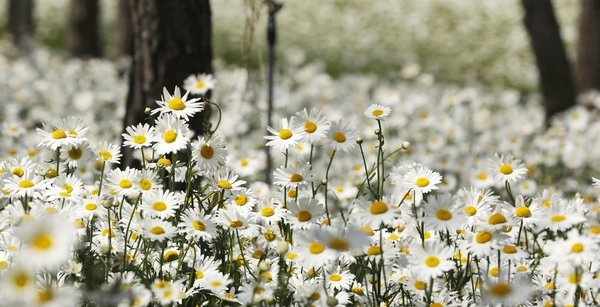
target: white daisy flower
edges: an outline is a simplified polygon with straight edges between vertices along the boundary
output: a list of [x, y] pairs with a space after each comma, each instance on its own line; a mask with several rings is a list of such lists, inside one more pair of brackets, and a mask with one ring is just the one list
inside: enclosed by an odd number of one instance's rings
[[263, 136], [267, 141], [266, 146], [272, 147], [278, 150], [284, 151], [290, 147], [294, 146], [301, 141], [305, 134], [303, 127], [290, 127], [286, 118], [282, 118], [282, 128], [278, 131], [268, 126], [267, 129], [272, 135]]
[[159, 217], [165, 219], [174, 215], [176, 210], [177, 210], [182, 202], [182, 200], [179, 194], [176, 194], [168, 190], [152, 190], [142, 195], [142, 204], [140, 208], [144, 213], [152, 217]]
[[152, 110], [151, 114], [153, 115], [160, 112], [163, 116], [166, 113], [170, 113], [178, 118], [182, 118], [187, 122], [194, 114], [203, 110], [204, 106], [202, 102], [199, 102], [201, 98], [195, 98], [188, 100], [187, 99], [189, 92], [189, 90], [182, 98], [179, 87], [175, 87], [174, 95], [170, 95], [166, 88], [163, 88], [163, 94], [160, 101], [157, 100], [156, 102], [160, 107], [156, 109]]
[[433, 171], [425, 167], [418, 167], [415, 169], [411, 169], [404, 177], [403, 186], [408, 189], [418, 192], [423, 193], [428, 193], [438, 188], [436, 185], [441, 183], [443, 177], [438, 173]]
[[185, 122], [173, 114], [163, 114], [156, 122], [156, 132], [155, 143], [153, 146], [157, 154], [161, 156], [170, 153], [175, 153], [186, 148], [193, 134], [193, 133]]
[[328, 137], [330, 146], [336, 151], [340, 151], [346, 153], [353, 149], [357, 145], [356, 140], [358, 136], [358, 130], [354, 127], [350, 126], [350, 124], [343, 125], [341, 118], [340, 120], [332, 122], [331, 128], [328, 132]]
[[194, 75], [190, 75], [189, 77], [184, 80], [184, 84], [183, 86], [185, 90], [193, 94], [202, 96], [206, 94], [210, 90], [214, 89], [217, 83], [212, 74], [207, 74], [203, 73], [203, 74]]
[[384, 117], [388, 116], [391, 112], [391, 108], [381, 105], [377, 104], [373, 104], [367, 108], [364, 113], [364, 114], [367, 118], [376, 119], [383, 121]]
[[126, 133], [122, 134], [124, 140], [123, 145], [128, 146], [135, 149], [152, 146], [152, 141], [155, 137], [154, 132], [154, 127], [151, 126], [145, 123], [143, 124], [141, 123], [136, 126], [130, 126], [126, 128]]
[[527, 173], [527, 169], [520, 159], [514, 159], [512, 155], [505, 157], [502, 155], [495, 154], [494, 158], [489, 160], [489, 167], [493, 174], [495, 181], [504, 185], [504, 181], [515, 182], [523, 178]]
[[296, 113], [297, 114], [290, 119], [292, 128], [303, 128], [305, 133], [306, 133], [304, 138], [302, 141], [308, 142], [310, 144], [317, 144], [321, 140], [327, 138], [327, 133], [331, 127], [331, 123], [325, 114], [316, 108], [312, 108], [309, 112], [305, 109]]

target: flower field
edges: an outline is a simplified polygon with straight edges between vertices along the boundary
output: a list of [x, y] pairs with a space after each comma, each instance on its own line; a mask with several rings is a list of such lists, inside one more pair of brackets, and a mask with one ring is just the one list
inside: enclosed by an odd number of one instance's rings
[[[406, 64], [393, 76], [346, 72], [333, 78], [321, 62], [312, 60], [315, 50], [287, 47], [275, 79], [273, 124], [267, 125], [267, 96], [263, 74], [216, 61], [213, 75], [192, 75], [176, 88], [165, 88], [154, 109], [146, 110], [147, 122], [129, 127], [122, 127], [128, 83], [124, 65], [106, 60], [68, 60], [40, 46], [24, 57], [16, 57], [0, 43], [0, 97], [2, 104], [0, 163], [0, 306], [539, 306], [596, 306], [600, 298], [600, 269], [596, 262], [600, 255], [600, 154], [599, 94], [589, 93], [579, 97], [579, 105], [552, 120], [551, 127], [544, 127], [544, 112], [538, 94], [497, 85], [512, 71], [486, 75], [495, 86], [477, 84], [466, 86], [438, 82], [435, 73], [417, 64]], [[206, 135], [195, 135], [188, 123], [209, 108], [212, 115]], [[120, 167], [123, 148], [133, 148], [141, 167]], [[270, 153], [272, 169], [267, 173], [267, 149]], [[202, 96], [212, 89], [211, 99]]]

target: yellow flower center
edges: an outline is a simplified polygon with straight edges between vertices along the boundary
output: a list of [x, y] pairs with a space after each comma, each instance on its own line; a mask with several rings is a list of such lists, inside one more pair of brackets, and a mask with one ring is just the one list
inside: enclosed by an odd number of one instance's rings
[[163, 211], [167, 209], [167, 207], [166, 203], [161, 201], [158, 201], [154, 203], [152, 207], [153, 207], [154, 210], [159, 211]]
[[432, 267], [437, 267], [439, 265], [440, 261], [436, 256], [430, 256], [426, 258], [425, 263], [427, 266]]
[[160, 235], [165, 233], [165, 231], [162, 227], [158, 226], [155, 226], [150, 229], [150, 233], [154, 234], [155, 235]]
[[346, 137], [344, 133], [342, 132], [337, 132], [333, 135], [333, 139], [337, 142], [340, 143], [344, 143], [346, 141]]
[[19, 182], [18, 186], [21, 188], [30, 188], [34, 186], [34, 183], [32, 181], [28, 180], [24, 180], [20, 182]]
[[551, 207], [551, 202], [547, 200], [544, 201], [540, 204], [544, 207], [549, 208]]
[[465, 214], [471, 216], [475, 215], [477, 212], [477, 211], [476, 207], [472, 206], [468, 206], [464, 211]]
[[112, 239], [116, 235], [115, 233], [111, 228], [110, 233], [108, 228], [104, 228], [106, 229], [102, 230], [101, 235], [104, 236], [109, 235]]
[[500, 166], [500, 169], [499, 169], [502, 174], [507, 175], [511, 174], [513, 171], [513, 167], [507, 164], [502, 164], [504, 165]]
[[269, 229], [264, 234], [265, 239], [270, 242], [271, 242], [276, 239], [276, 235], [274, 231]]
[[66, 138], [67, 136], [65, 132], [66, 131], [60, 130], [55, 130], [51, 135], [53, 139], [59, 139]]
[[288, 129], [282, 129], [279, 133], [279, 137], [284, 140], [291, 138], [293, 135], [292, 131]]
[[368, 248], [367, 253], [370, 255], [378, 255], [382, 253], [382, 251], [380, 247], [378, 246], [372, 246]]
[[230, 223], [230, 227], [235, 228], [237, 228], [243, 226], [243, 222], [239, 220], [235, 220], [231, 222]]
[[556, 215], [551, 218], [552, 223], [553, 222], [560, 222], [565, 220], [567, 218], [563, 215]]
[[196, 220], [197, 221], [193, 221], [192, 225], [194, 229], [198, 230], [199, 231], [205, 231], [206, 227], [205, 224], [200, 221]]
[[17, 167], [12, 170], [12, 174], [18, 176], [18, 177], [22, 177], [24, 174], [24, 170], [21, 168]]
[[325, 245], [320, 242], [314, 242], [310, 245], [309, 249], [310, 253], [314, 254], [318, 254], [322, 253], [325, 249]]
[[30, 282], [30, 278], [26, 273], [22, 272], [18, 272], [13, 278], [14, 278], [13, 281], [16, 286], [20, 288], [23, 288], [28, 285], [31, 281]]
[[363, 290], [363, 289], [356, 287], [352, 289], [352, 292], [360, 296], [364, 296], [365, 294]]
[[165, 253], [164, 257], [164, 261], [167, 262], [171, 262], [176, 260], [179, 259], [179, 253], [176, 251], [169, 251]]
[[523, 207], [518, 207], [516, 210], [516, 216], [519, 217], [525, 217], [523, 218], [529, 217], [531, 216], [531, 212], [529, 208], [527, 207], [521, 206]]
[[232, 189], [232, 186], [230, 182], [226, 180], [220, 180], [217, 184], [218, 187], [224, 189]]
[[345, 239], [339, 238], [333, 238], [329, 243], [329, 247], [336, 250], [341, 251], [348, 250], [349, 246], [349, 244]]
[[494, 213], [489, 217], [488, 222], [491, 225], [495, 225], [504, 223], [508, 222], [507, 221], [503, 214], [498, 213]]
[[508, 284], [501, 282], [497, 284], [496, 284], [490, 289], [490, 293], [497, 296], [505, 296], [511, 293], [512, 292], [512, 288]]
[[431, 304], [430, 307], [443, 307], [445, 306], [440, 303], [435, 302]]
[[186, 106], [184, 102], [179, 98], [174, 98], [168, 102], [168, 108], [174, 110], [183, 110]]
[[309, 122], [311, 121], [307, 122], [306, 122], [304, 126], [305, 128], [305, 132], [309, 133], [313, 133], [317, 129], [317, 125], [313, 122]]
[[262, 250], [256, 250], [252, 255], [252, 257], [256, 259], [260, 259], [264, 253]]
[[288, 197], [293, 198], [295, 199], [297, 195], [297, 191], [295, 190], [289, 190], [287, 194]]
[[573, 245], [571, 249], [573, 253], [579, 253], [583, 251], [584, 249], [584, 248], [583, 244], [579, 243], [577, 243]]
[[419, 290], [424, 290], [426, 285], [426, 283], [422, 281], [419, 280], [414, 283], [415, 288]]
[[149, 180], [145, 179], [142, 179], [139, 184], [139, 185], [141, 189], [146, 191], [151, 189], [152, 185], [152, 184]]
[[204, 273], [201, 271], [196, 271], [195, 273], [195, 277], [196, 279], [200, 279], [204, 277]]
[[480, 244], [483, 244], [488, 242], [492, 239], [492, 235], [488, 232], [484, 231], [480, 231], [476, 236], [476, 242]]
[[244, 195], [238, 195], [235, 200], [236, 205], [241, 206], [245, 205], [247, 202], [247, 197]]
[[133, 138], [133, 142], [137, 144], [144, 144], [146, 141], [146, 137], [143, 135], [137, 135]]
[[446, 220], [450, 220], [452, 217], [452, 216], [451, 212], [445, 209], [441, 209], [436, 212], [436, 216], [438, 219], [446, 221]]
[[132, 187], [132, 183], [127, 179], [123, 179], [119, 182], [119, 186], [124, 189], [127, 189]]
[[421, 177], [422, 178], [418, 178], [415, 183], [418, 187], [422, 188], [427, 186], [431, 183], [430, 182], [427, 178]]
[[205, 83], [201, 81], [198, 81], [196, 84], [196, 88], [199, 89], [203, 88], [205, 87]]
[[31, 245], [35, 248], [39, 250], [46, 250], [52, 247], [53, 243], [53, 241], [52, 236], [48, 233], [43, 233], [38, 235], [32, 240]]
[[386, 203], [381, 201], [376, 201], [371, 204], [370, 209], [369, 209], [371, 214], [377, 215], [378, 214], [382, 214], [388, 211], [388, 207]]
[[89, 203], [85, 205], [85, 209], [89, 211], [92, 211], [96, 209], [97, 207], [97, 205], [93, 203]]
[[383, 110], [377, 109], [373, 111], [372, 110], [372, 115], [376, 117], [382, 115], [384, 113]]
[[573, 284], [578, 284], [581, 280], [581, 274], [578, 274], [574, 273], [569, 276], [569, 282]]
[[309, 221], [312, 217], [311, 213], [309, 211], [303, 210], [299, 212], [298, 212], [297, 216], [296, 216], [299, 221], [304, 222]]
[[168, 167], [171, 166], [171, 161], [168, 159], [164, 158], [160, 158], [157, 162], [157, 163], [161, 163], [164, 167]]
[[497, 267], [494, 267], [490, 269], [490, 275], [494, 277], [497, 277], [498, 275], [498, 271], [499, 271]]
[[485, 173], [481, 173], [476, 177], [480, 180], [482, 180], [482, 181], [487, 179], [487, 174]]
[[0, 260], [0, 270], [2, 270], [8, 267], [8, 262], [4, 260]]
[[105, 161], [107, 161], [111, 159], [112, 158], [112, 154], [108, 151], [103, 151], [99, 153], [99, 157]]
[[177, 137], [177, 133], [175, 131], [171, 130], [165, 132], [163, 138], [166, 143], [171, 143], [175, 141]]
[[275, 213], [275, 211], [271, 208], [267, 207], [261, 210], [261, 215], [266, 217], [270, 217], [274, 215]]
[[303, 176], [299, 174], [293, 174], [290, 178], [290, 182], [299, 182], [303, 180]]
[[214, 150], [211, 146], [205, 145], [203, 145], [200, 151], [201, 156], [206, 159], [210, 159], [212, 158], [214, 154]]
[[508, 245], [510, 246], [507, 246], [503, 247], [502, 252], [508, 254], [514, 254], [518, 251], [517, 250], [516, 246]]
[[342, 276], [338, 274], [332, 274], [334, 275], [330, 275], [329, 280], [330, 278], [330, 281], [336, 282], [342, 280]]

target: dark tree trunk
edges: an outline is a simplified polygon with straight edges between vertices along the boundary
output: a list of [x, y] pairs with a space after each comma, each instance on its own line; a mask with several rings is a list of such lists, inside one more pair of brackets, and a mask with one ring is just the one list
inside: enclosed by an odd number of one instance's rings
[[521, 0], [525, 10], [525, 26], [530, 37], [533, 51], [535, 56], [540, 78], [541, 88], [545, 105], [547, 125], [552, 116], [567, 109], [575, 104], [575, 91], [573, 81], [572, 74], [563, 43], [560, 36], [559, 27], [554, 13], [552, 4], [550, 0]]
[[133, 42], [132, 33], [131, 18], [129, 10], [129, 5], [128, 0], [119, 0], [117, 16], [117, 22], [115, 34], [115, 39], [114, 58], [118, 58], [130, 56], [133, 54]]
[[67, 41], [67, 47], [71, 55], [75, 57], [97, 57], [101, 56], [100, 36], [99, 27], [99, 16], [100, 12], [98, 0], [71, 0], [70, 4], [69, 21]]
[[34, 35], [34, 25], [32, 13], [33, 11], [33, 0], [9, 0], [8, 18], [7, 25], [7, 30], [11, 37], [13, 43], [18, 46], [21, 46], [25, 37]]
[[577, 60], [578, 88], [580, 92], [594, 89], [600, 91], [600, 0], [582, 0], [581, 20], [579, 32], [579, 36]]
[[[182, 87], [184, 79], [192, 74], [205, 73], [212, 73], [211, 18], [209, 0], [179, 0], [175, 1], [153, 0], [129, 0], [133, 40], [133, 59], [130, 78], [130, 87], [127, 99], [127, 108], [124, 120], [124, 127], [144, 122], [147, 116], [144, 112], [145, 108], [153, 109], [159, 106], [154, 102], [160, 99], [164, 86], [172, 94], [176, 85]], [[202, 114], [198, 114], [189, 121], [190, 127], [198, 134], [202, 132]], [[122, 167], [136, 165], [132, 159], [131, 150], [126, 148], [123, 153]]]

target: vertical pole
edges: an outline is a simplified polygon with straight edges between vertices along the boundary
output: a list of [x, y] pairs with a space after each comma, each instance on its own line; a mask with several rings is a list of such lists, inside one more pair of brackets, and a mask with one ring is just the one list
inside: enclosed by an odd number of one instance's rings
[[[268, 61], [269, 65], [268, 72], [268, 102], [267, 121], [267, 125], [272, 127], [273, 98], [275, 56], [276, 31], [275, 14], [281, 9], [282, 5], [270, 0], [267, 1], [269, 8], [269, 19], [267, 31], [268, 49]], [[270, 177], [272, 166], [272, 162], [269, 147], [265, 146], [267, 163], [265, 171], [265, 182], [269, 185], [271, 182]]]

